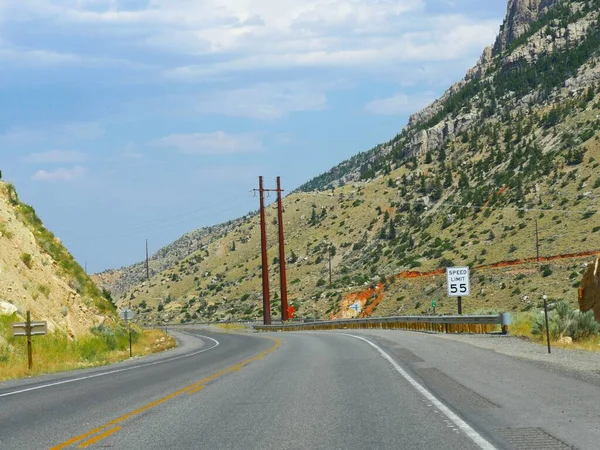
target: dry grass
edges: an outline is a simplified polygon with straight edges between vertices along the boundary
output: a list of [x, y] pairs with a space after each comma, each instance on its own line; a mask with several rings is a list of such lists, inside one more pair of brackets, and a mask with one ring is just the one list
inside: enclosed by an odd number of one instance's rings
[[[87, 336], [74, 341], [69, 341], [65, 336], [58, 334], [44, 336], [37, 336], [32, 338], [33, 358], [33, 368], [30, 372], [27, 368], [27, 354], [26, 339], [22, 337], [8, 339], [13, 350], [7, 350], [6, 346], [0, 346], [0, 381], [76, 369], [99, 366], [124, 360], [129, 358], [129, 346], [108, 350], [96, 336]], [[176, 343], [172, 337], [159, 330], [142, 330], [138, 335], [137, 341], [132, 347], [134, 356], [141, 356], [166, 350], [175, 347]]]
[[234, 331], [247, 330], [248, 326], [240, 324], [216, 324], [215, 327], [223, 330], [230, 331]]

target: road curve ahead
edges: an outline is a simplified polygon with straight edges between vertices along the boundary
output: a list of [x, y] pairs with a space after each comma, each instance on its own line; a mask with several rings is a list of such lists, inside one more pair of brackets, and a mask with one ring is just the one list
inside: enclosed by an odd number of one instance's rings
[[205, 341], [204, 351], [187, 357], [116, 373], [59, 384], [60, 379], [32, 391], [22, 387], [4, 388], [0, 384], [0, 449], [82, 448], [159, 449], [387, 449], [393, 448], [420, 449], [440, 448], [451, 449], [494, 448], [489, 442], [424, 390], [400, 367], [370, 343], [347, 335], [321, 333], [264, 335], [211, 333], [205, 330], [189, 330]]

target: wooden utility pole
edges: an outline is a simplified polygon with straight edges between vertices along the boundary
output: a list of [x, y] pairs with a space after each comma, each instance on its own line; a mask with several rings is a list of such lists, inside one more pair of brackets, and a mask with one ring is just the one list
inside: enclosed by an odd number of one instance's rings
[[266, 222], [265, 213], [264, 196], [263, 177], [260, 175], [259, 180], [260, 215], [261, 239], [262, 274], [263, 296], [263, 321], [266, 326], [271, 324], [270, 302], [269, 283], [268, 260], [267, 249]]
[[32, 368], [33, 361], [32, 360], [32, 352], [31, 329], [31, 318], [30, 311], [27, 311], [26, 316], [26, 332], [27, 342], [28, 364], [28, 369], [31, 370]]
[[329, 286], [331, 289], [332, 285], [332, 271], [331, 252], [331, 243], [329, 243], [328, 247], [329, 271]]
[[277, 194], [278, 216], [279, 240], [279, 251], [280, 273], [281, 306], [281, 314], [283, 323], [289, 319], [288, 314], [287, 282], [286, 273], [285, 239], [284, 233], [283, 212], [281, 182], [279, 175], [277, 178]]
[[538, 264], [540, 260], [539, 247], [540, 247], [539, 242], [538, 222], [536, 219], [535, 223], [536, 241], [536, 256]]
[[149, 264], [149, 260], [148, 243], [148, 239], [146, 239], [146, 269], [147, 279], [148, 281], [150, 277]]

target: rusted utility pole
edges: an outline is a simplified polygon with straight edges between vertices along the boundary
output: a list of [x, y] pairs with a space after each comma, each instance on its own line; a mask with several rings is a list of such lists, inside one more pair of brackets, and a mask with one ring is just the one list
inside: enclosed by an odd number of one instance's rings
[[260, 216], [261, 238], [262, 275], [263, 293], [263, 321], [265, 325], [270, 325], [271, 323], [270, 301], [269, 284], [268, 258], [267, 251], [266, 221], [265, 216], [264, 194], [263, 177], [259, 176]]
[[284, 232], [283, 215], [282, 194], [280, 177], [278, 175], [277, 180], [277, 193], [278, 215], [279, 237], [279, 251], [280, 273], [281, 304], [281, 314], [283, 323], [289, 319], [288, 314], [287, 282], [286, 271], [285, 240]]

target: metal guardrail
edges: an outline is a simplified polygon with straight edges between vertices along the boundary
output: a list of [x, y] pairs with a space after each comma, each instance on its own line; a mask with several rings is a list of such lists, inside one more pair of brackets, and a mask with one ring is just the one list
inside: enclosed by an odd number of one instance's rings
[[348, 319], [299, 323], [267, 325], [253, 325], [253, 329], [259, 331], [300, 331], [317, 330], [378, 328], [383, 329], [398, 329], [418, 331], [428, 331], [446, 333], [463, 333], [486, 334], [501, 330], [502, 334], [508, 334], [508, 326], [511, 322], [510, 314], [503, 313], [496, 315], [464, 315], [442, 316], [400, 316], [376, 318]]

